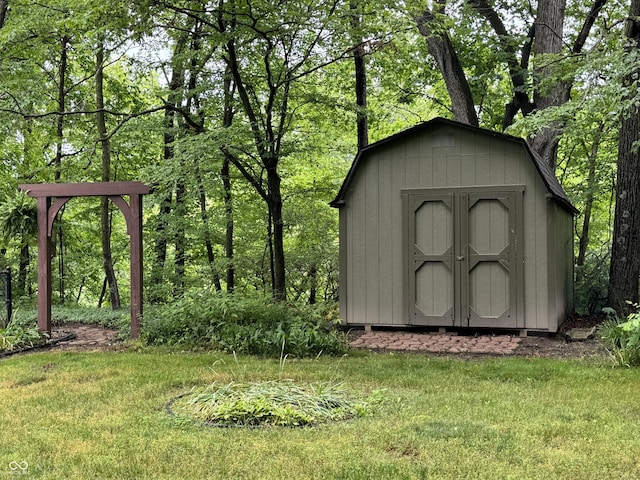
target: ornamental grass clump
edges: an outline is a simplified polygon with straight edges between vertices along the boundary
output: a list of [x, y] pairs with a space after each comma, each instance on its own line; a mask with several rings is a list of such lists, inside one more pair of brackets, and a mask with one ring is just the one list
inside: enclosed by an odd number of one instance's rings
[[177, 399], [171, 406], [171, 412], [180, 417], [186, 416], [210, 425], [221, 426], [285, 426], [289, 427], [312, 426], [330, 422], [341, 421], [368, 414], [370, 400], [365, 401], [339, 383], [314, 383], [299, 385], [289, 380], [276, 380], [278, 381], [214, 383]]

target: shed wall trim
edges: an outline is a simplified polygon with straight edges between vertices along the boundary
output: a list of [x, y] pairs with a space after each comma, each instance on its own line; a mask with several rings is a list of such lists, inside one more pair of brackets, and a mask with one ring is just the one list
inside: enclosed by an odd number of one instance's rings
[[488, 186], [450, 187], [442, 188], [415, 188], [401, 189], [401, 195], [432, 195], [430, 194], [437, 195], [453, 193], [459, 193], [463, 192], [468, 193], [504, 192], [518, 192], [523, 193], [527, 190], [525, 185], [510, 185], [500, 184], [502, 185]]

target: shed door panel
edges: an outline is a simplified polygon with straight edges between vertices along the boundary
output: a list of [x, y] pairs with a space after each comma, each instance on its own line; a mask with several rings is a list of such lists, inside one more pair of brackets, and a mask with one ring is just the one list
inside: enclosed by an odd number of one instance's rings
[[410, 261], [409, 268], [409, 308], [411, 324], [420, 325], [518, 328], [516, 310], [517, 291], [516, 258], [516, 192], [486, 192], [435, 194], [422, 193], [409, 196], [408, 232]]
[[516, 328], [516, 281], [514, 256], [516, 227], [515, 216], [515, 194], [511, 192], [498, 194], [494, 193], [469, 195], [466, 207], [467, 216], [466, 249], [467, 262], [466, 267], [466, 295], [467, 311], [462, 313], [468, 317], [468, 326], [481, 327], [506, 327]]
[[454, 316], [454, 266], [453, 262], [454, 244], [454, 228], [453, 199], [452, 195], [436, 195], [432, 196], [421, 196], [410, 201], [411, 216], [409, 234], [411, 241], [412, 273], [409, 278], [411, 297], [410, 312], [415, 323], [426, 325], [440, 325], [444, 323], [452, 324]]

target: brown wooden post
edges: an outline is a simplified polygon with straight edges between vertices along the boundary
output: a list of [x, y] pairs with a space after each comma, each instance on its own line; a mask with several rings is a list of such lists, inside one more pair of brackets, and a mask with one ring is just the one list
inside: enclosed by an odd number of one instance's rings
[[142, 240], [142, 195], [132, 194], [130, 197], [130, 210], [131, 222], [134, 227], [130, 233], [130, 268], [131, 298], [130, 302], [131, 330], [130, 334], [131, 338], [138, 338], [140, 331], [140, 323], [143, 313], [143, 306], [142, 289], [143, 283]]
[[51, 202], [50, 197], [37, 197], [38, 244], [38, 261], [37, 278], [38, 298], [37, 317], [39, 331], [51, 333], [51, 297], [52, 293], [51, 276], [51, 241], [48, 233], [49, 229], [48, 213]]
[[[51, 277], [51, 239], [53, 223], [57, 214], [63, 205], [71, 198], [91, 196], [106, 196], [120, 209], [125, 218], [130, 241], [130, 259], [131, 293], [130, 310], [131, 320], [131, 338], [139, 338], [143, 306], [142, 215], [142, 195], [150, 192], [149, 188], [140, 182], [105, 182], [101, 183], [51, 184], [23, 184], [18, 187], [37, 199], [38, 231], [38, 328], [42, 331], [51, 332], [51, 298], [52, 294]], [[129, 204], [123, 199], [123, 195], [129, 195]], [[51, 197], [56, 197], [55, 204], [51, 204]]]

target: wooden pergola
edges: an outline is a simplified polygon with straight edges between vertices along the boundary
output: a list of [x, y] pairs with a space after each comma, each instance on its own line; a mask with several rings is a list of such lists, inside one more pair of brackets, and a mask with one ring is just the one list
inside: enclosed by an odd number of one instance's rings
[[[131, 326], [131, 338], [138, 338], [140, 331], [140, 321], [143, 311], [142, 287], [143, 283], [142, 268], [142, 196], [149, 193], [149, 188], [141, 182], [104, 182], [99, 183], [22, 184], [18, 187], [37, 200], [38, 237], [38, 329], [51, 333], [51, 303], [52, 293], [51, 270], [51, 259], [52, 253], [51, 240], [55, 218], [62, 207], [72, 198], [92, 196], [106, 197], [118, 207], [125, 217], [127, 230], [130, 238], [130, 267], [131, 297], [130, 304]], [[122, 196], [129, 196], [129, 204]]]

